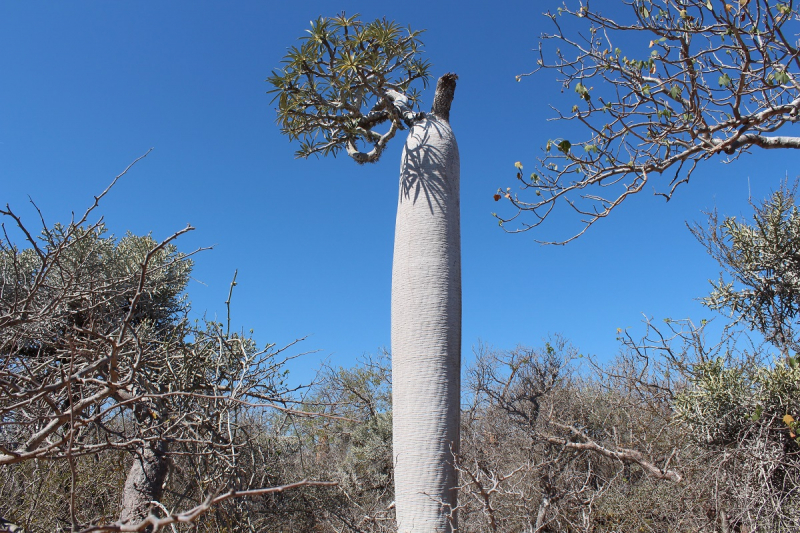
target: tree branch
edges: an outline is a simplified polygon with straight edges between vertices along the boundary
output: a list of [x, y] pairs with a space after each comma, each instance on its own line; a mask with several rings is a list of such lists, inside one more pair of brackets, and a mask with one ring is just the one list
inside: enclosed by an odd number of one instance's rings
[[572, 425], [564, 425], [551, 420], [552, 424], [558, 427], [569, 430], [573, 435], [585, 441], [586, 442], [575, 442], [566, 438], [549, 435], [542, 435], [543, 439], [550, 443], [564, 446], [571, 449], [592, 451], [601, 455], [624, 462], [638, 464], [649, 475], [657, 479], [662, 479], [676, 482], [680, 482], [682, 478], [680, 474], [673, 470], [662, 470], [650, 462], [645, 459], [642, 453], [636, 450], [621, 448], [614, 450], [609, 449], [600, 445]]
[[338, 486], [338, 482], [330, 482], [301, 480], [297, 482], [276, 487], [238, 491], [232, 490], [216, 496], [207, 498], [205, 502], [181, 513], [173, 513], [163, 518], [159, 518], [151, 514], [143, 521], [137, 524], [127, 524], [117, 523], [108, 525], [94, 526], [84, 529], [80, 533], [140, 532], [152, 527], [154, 533], [164, 526], [177, 523], [192, 523], [202, 515], [211, 510], [216, 505], [224, 501], [235, 498], [250, 497], [283, 492], [289, 490], [310, 486], [321, 487], [331, 487]]

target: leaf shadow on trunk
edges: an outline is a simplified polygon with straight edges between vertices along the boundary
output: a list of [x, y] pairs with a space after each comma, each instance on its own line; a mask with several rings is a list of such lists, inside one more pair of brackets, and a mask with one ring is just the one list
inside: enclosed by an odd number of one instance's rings
[[430, 142], [432, 135], [432, 129], [436, 130], [435, 136], [441, 138], [446, 137], [445, 126], [436, 120], [430, 119], [416, 126], [409, 135], [420, 137], [413, 149], [407, 144], [403, 154], [401, 173], [401, 188], [400, 201], [409, 200], [413, 194], [413, 203], [417, 202], [421, 194], [424, 194], [431, 214], [434, 214], [434, 202], [439, 210], [444, 210], [443, 200], [448, 186], [443, 169], [446, 163], [442, 151], [437, 145]]

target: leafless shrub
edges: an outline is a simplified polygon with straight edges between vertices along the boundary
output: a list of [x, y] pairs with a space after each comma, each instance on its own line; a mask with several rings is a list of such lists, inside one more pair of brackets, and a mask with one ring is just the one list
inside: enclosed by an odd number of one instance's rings
[[[207, 512], [212, 506], [237, 496], [279, 492], [294, 485], [263, 470], [276, 431], [262, 414], [266, 408], [288, 415], [306, 416], [284, 380], [285, 349], [271, 344], [264, 346], [216, 321], [188, 321], [189, 304], [184, 292], [192, 264], [189, 255], [179, 253], [172, 241], [194, 228], [188, 227], [161, 241], [129, 234], [119, 240], [107, 235], [103, 222], [86, 222], [109, 186], [81, 218], [66, 225], [43, 226], [36, 236], [8, 206], [0, 212], [24, 238], [26, 249], [17, 246], [6, 230], [0, 242], [0, 490], [0, 514], [33, 531], [84, 530], [148, 530]], [[178, 491], [170, 476], [182, 482]], [[299, 487], [317, 483], [305, 481]]]

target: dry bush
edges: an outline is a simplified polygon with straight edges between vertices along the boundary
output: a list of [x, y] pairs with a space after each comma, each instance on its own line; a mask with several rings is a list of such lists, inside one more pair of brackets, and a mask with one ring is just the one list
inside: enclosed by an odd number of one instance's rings
[[[228, 490], [246, 491], [301, 481], [288, 472], [272, 469], [276, 441], [288, 415], [306, 416], [285, 380], [286, 347], [265, 346], [219, 322], [188, 319], [189, 303], [185, 291], [192, 265], [189, 255], [180, 253], [172, 242], [190, 227], [161, 241], [129, 234], [120, 239], [108, 235], [102, 222], [91, 224], [86, 221], [110, 186], [81, 218], [66, 225], [44, 226], [36, 236], [9, 207], [0, 213], [15, 226], [0, 239], [0, 492], [0, 515], [33, 531], [108, 530], [142, 522], [150, 515], [163, 516], [194, 508], [207, 513], [209, 500]], [[25, 247], [18, 246], [11, 237], [20, 234]], [[265, 416], [268, 411], [283, 413], [281, 417]]]

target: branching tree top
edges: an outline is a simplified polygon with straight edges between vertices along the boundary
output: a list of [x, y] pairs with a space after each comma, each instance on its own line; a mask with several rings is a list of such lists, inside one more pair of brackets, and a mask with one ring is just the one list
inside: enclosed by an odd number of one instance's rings
[[[414, 110], [418, 105], [418, 91], [411, 85], [418, 80], [427, 87], [429, 63], [416, 57], [421, 52], [420, 31], [404, 30], [396, 23], [381, 19], [368, 23], [358, 21], [358, 14], [348, 18], [344, 14], [331, 18], [321, 17], [311, 23], [311, 28], [299, 47], [291, 47], [284, 59], [286, 66], [268, 78], [278, 101], [278, 123], [283, 134], [302, 142], [297, 157], [307, 157], [313, 154], [336, 154], [343, 148], [357, 163], [377, 162], [386, 144], [396, 132], [424, 116]], [[375, 128], [389, 121], [388, 129], [380, 134]], [[368, 147], [362, 152], [361, 145]]]
[[697, 225], [690, 228], [695, 236], [724, 270], [718, 281], [711, 281], [712, 293], [702, 301], [710, 308], [727, 314], [736, 322], [741, 321], [763, 335], [785, 355], [800, 352], [800, 342], [798, 324], [800, 316], [800, 212], [796, 204], [796, 184], [792, 188], [783, 186], [760, 204], [752, 204], [754, 213], [750, 222], [730, 216], [721, 220], [717, 212], [708, 213], [708, 228]]
[[[540, 46], [537, 69], [517, 79], [542, 71], [553, 71], [564, 87], [575, 91], [572, 109], [557, 109], [555, 120], [580, 123], [587, 135], [581, 140], [558, 138], [549, 140], [535, 172], [524, 176], [521, 163], [517, 164], [522, 193], [514, 194], [510, 188], [498, 190], [496, 200], [508, 199], [517, 212], [505, 217], [497, 215], [509, 232], [526, 231], [541, 224], [557, 203], [565, 202], [581, 216], [583, 228], [559, 244], [574, 239], [626, 199], [650, 183], [668, 200], [681, 184], [688, 182], [699, 162], [719, 156], [728, 162], [755, 148], [800, 148], [800, 137], [788, 135], [787, 127], [797, 122], [800, 105], [800, 58], [798, 12], [793, 2], [757, 0], [636, 0], [628, 2], [631, 18], [621, 23], [596, 10], [587, 0], [548, 14], [556, 28], [542, 39], [558, 43], [554, 54]], [[585, 33], [566, 29], [566, 17], [573, 17], [586, 24]], [[666, 173], [666, 179], [653, 179]]]

